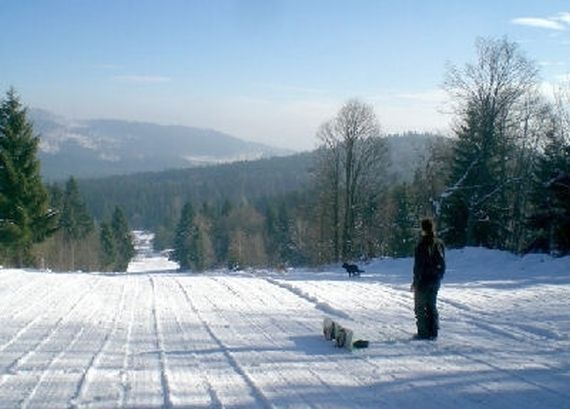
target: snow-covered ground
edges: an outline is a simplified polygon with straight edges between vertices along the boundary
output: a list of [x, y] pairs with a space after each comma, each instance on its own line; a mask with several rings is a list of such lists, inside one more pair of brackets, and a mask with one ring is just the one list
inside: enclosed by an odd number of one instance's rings
[[[535, 255], [520, 258], [503, 252], [472, 248], [448, 252], [448, 269], [439, 299], [441, 330], [438, 341], [409, 341], [414, 332], [412, 295], [409, 290], [411, 259], [379, 260], [365, 266], [363, 277], [350, 279], [335, 266], [317, 271], [297, 270], [281, 273], [268, 271], [177, 273], [172, 263], [139, 247], [146, 256], [136, 259], [125, 274], [57, 273], [0, 269], [0, 408], [130, 407], [251, 408], [261, 407], [380, 408], [570, 408], [570, 259]], [[322, 320], [326, 315], [354, 329], [356, 336], [370, 340], [370, 348], [352, 352], [334, 347], [321, 336]]]

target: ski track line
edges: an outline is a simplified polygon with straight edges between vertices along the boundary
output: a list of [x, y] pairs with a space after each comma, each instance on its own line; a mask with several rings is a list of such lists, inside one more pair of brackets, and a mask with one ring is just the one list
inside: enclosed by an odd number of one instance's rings
[[485, 317], [497, 317], [495, 315], [478, 310], [474, 310], [468, 306], [448, 299], [444, 296], [438, 298], [438, 304], [450, 307], [461, 312], [459, 315], [469, 319], [470, 324], [496, 335], [502, 336], [517, 342], [523, 342], [528, 343], [530, 340], [536, 347], [544, 347], [544, 340], [550, 340], [549, 338], [529, 329], [522, 328], [518, 325], [507, 322], [503, 322], [499, 324], [490, 321]]
[[[43, 272], [38, 274], [30, 274], [35, 279], [27, 281], [26, 285], [34, 288], [30, 288], [32, 297], [34, 300], [31, 304], [26, 301], [29, 297], [28, 293], [24, 297], [24, 302], [9, 300], [12, 309], [14, 305], [21, 306], [21, 309], [14, 313], [11, 309], [10, 314], [12, 319], [16, 319], [22, 314], [34, 308], [39, 305], [42, 306], [41, 311], [45, 310], [45, 305], [46, 303], [45, 298], [49, 297], [54, 298], [57, 300], [62, 292], [69, 292], [69, 290], [58, 288], [61, 291], [56, 294], [53, 293], [53, 287], [44, 285], [45, 283], [55, 279], [61, 279], [61, 277], [56, 274]], [[74, 283], [75, 288], [79, 288], [82, 286]]]
[[[274, 338], [258, 323], [253, 320], [241, 310], [240, 314], [252, 327], [257, 329], [256, 333], [260, 334], [268, 341], [275, 346], [277, 350], [282, 348], [276, 343]], [[241, 301], [240, 305], [247, 305], [248, 303], [241, 294], [234, 288], [225, 281], [212, 276], [212, 280], [229, 292], [235, 297]], [[304, 396], [297, 393], [295, 395], [304, 402], [304, 406], [309, 407], [315, 407], [309, 403]], [[272, 324], [279, 328], [281, 333], [285, 333], [285, 329], [278, 325], [272, 320]], [[316, 377], [322, 384], [323, 386], [327, 386], [320, 377]], [[288, 381], [279, 372], [278, 375], [284, 381]], [[275, 364], [275, 362], [269, 358], [265, 358], [265, 360]], [[260, 352], [253, 351], [257, 356]], [[250, 293], [251, 296], [254, 290], [252, 289]], [[262, 299], [256, 295], [257, 299], [260, 300]], [[211, 300], [207, 299], [212, 303]], [[265, 305], [267, 304], [261, 302]]]
[[[226, 287], [228, 291], [232, 292], [236, 296], [244, 301], [244, 296], [226, 283], [222, 283], [219, 279], [215, 278], [213, 279]], [[250, 297], [255, 296], [259, 302], [261, 302], [265, 306], [267, 304], [257, 292], [253, 292], [258, 288], [248, 288], [249, 293], [248, 294]], [[285, 330], [280, 324], [278, 320], [272, 318], [271, 323], [279, 329], [283, 334]], [[300, 326], [308, 331], [313, 332], [314, 328], [306, 324], [295, 322]], [[274, 300], [280, 305], [280, 300], [273, 294], [265, 294], [263, 295], [270, 296]], [[263, 281], [268, 281], [258, 278], [260, 277], [255, 277]], [[314, 304], [310, 300], [309, 303]], [[288, 289], [285, 290], [290, 293]]]
[[[31, 310], [40, 305], [44, 307], [42, 310], [45, 309], [46, 297], [51, 296], [56, 299], [59, 298], [52, 294], [50, 286], [44, 286], [40, 282], [41, 288], [38, 292], [36, 281], [31, 281], [30, 286], [35, 286], [35, 291], [31, 291], [32, 294], [28, 294], [26, 293], [23, 301], [17, 300], [10, 300], [12, 304], [20, 306], [20, 310], [16, 311], [11, 314], [13, 320], [15, 320], [22, 314]], [[30, 295], [33, 297], [34, 301], [31, 303], [25, 302], [30, 298]]]
[[[268, 357], [262, 358], [258, 358], [262, 356], [259, 351], [251, 350], [250, 353], [257, 357], [257, 362], [267, 362], [276, 363]], [[292, 392], [299, 400], [303, 401], [303, 407], [311, 408], [315, 405], [311, 405], [304, 397], [296, 392]], [[253, 327], [259, 329], [266, 339], [270, 339], [260, 326], [256, 324], [250, 319], [246, 317], [246, 322], [247, 322]], [[232, 329], [231, 330], [234, 336], [244, 341], [244, 337], [239, 333]], [[232, 322], [232, 320], [228, 320], [223, 313], [219, 312], [219, 316], [221, 317], [228, 323]], [[207, 296], [203, 297], [213, 306], [217, 305]], [[287, 381], [279, 371], [276, 375], [283, 381]], [[245, 318], [247, 314], [240, 314], [241, 318]], [[230, 329], [230, 323], [226, 326]], [[255, 384], [255, 380], [251, 378], [253, 383]], [[272, 408], [275, 405], [271, 404]], [[262, 389], [256, 386], [260, 390]]]
[[[30, 392], [20, 403], [20, 408], [27, 408], [30, 403], [48, 375], [51, 371], [51, 369], [56, 362], [64, 356], [66, 352], [74, 346], [79, 340], [85, 331], [85, 326], [84, 326], [76, 333], [75, 333], [71, 341], [55, 356], [51, 358], [49, 363], [45, 369], [42, 372], [37, 382], [33, 388]], [[85, 322], [91, 322], [94, 316], [98, 313], [98, 309], [93, 309]], [[75, 308], [81, 301], [85, 301], [86, 297], [82, 297], [78, 303], [73, 306], [72, 310], [75, 310]]]
[[[28, 280], [22, 285], [19, 284], [25, 280], [12, 279], [8, 284], [2, 283], [2, 287], [7, 288], [19, 288], [15, 292], [11, 292], [10, 295], [11, 295], [10, 299], [3, 298], [0, 304], [0, 314], [5, 314], [9, 312], [15, 317], [19, 312], [18, 311], [14, 312], [14, 306], [18, 306], [24, 309], [28, 306], [22, 301], [27, 299], [27, 296], [30, 289], [36, 285], [36, 280]], [[21, 275], [17, 275], [18, 279]], [[46, 290], [42, 285], [42, 289]], [[17, 283], [12, 283], [15, 281]]]
[[[490, 333], [504, 337], [513, 341], [527, 343], [530, 341], [534, 345], [540, 348], [544, 348], [544, 340], [548, 338], [535, 332], [527, 330], [511, 323], [502, 323], [499, 325], [490, 321], [485, 317], [494, 317], [494, 315], [481, 311], [481, 315], [468, 306], [446, 299], [445, 296], [438, 296], [438, 306], [448, 307], [454, 310], [462, 311], [458, 315], [464, 323], [474, 326]], [[403, 305], [410, 305], [413, 310], [413, 299], [408, 300], [401, 294], [407, 291], [396, 288], [386, 287], [390, 289], [389, 294], [392, 299]], [[506, 326], [509, 330], [502, 328]]]
[[[78, 383], [74, 394], [70, 399], [67, 407], [76, 408], [79, 402], [80, 404], [87, 389], [91, 372], [98, 364], [109, 343], [109, 341], [117, 329], [119, 320], [119, 313], [115, 313], [114, 316], [111, 331], [106, 334], [99, 348], [89, 361], [86, 369], [83, 373]], [[118, 311], [122, 311], [124, 306], [126, 291], [126, 281], [123, 286], [119, 303]]]
[[[468, 324], [482, 329], [493, 334], [501, 336], [517, 342], [523, 342], [527, 343], [530, 339], [536, 347], [544, 347], [545, 336], [538, 335], [534, 332], [523, 329], [518, 326], [508, 323], [501, 324], [517, 332], [519, 337], [502, 328], [499, 325], [479, 316], [468, 307], [455, 302], [450, 302], [444, 297], [438, 297], [438, 304], [451, 307], [453, 309], [459, 310], [463, 312], [460, 316], [464, 318], [462, 321]], [[399, 304], [413, 309], [413, 299], [409, 299], [401, 294], [405, 290], [383, 286], [383, 289], [388, 296]], [[323, 292], [324, 290], [315, 285], [314, 288]], [[490, 314], [482, 313], [483, 317], [490, 316]], [[363, 315], [373, 321], [372, 317], [364, 314]], [[362, 306], [362, 304], [355, 300], [353, 300], [358, 305]]]
[[[361, 362], [373, 370], [373, 372], [384, 373], [385, 369], [382, 365], [374, 361], [372, 356], [367, 355], [354, 354], [350, 357]], [[369, 380], [365, 377], [362, 381], [359, 376], [359, 372], [355, 373], [352, 378], [357, 384], [365, 387], [369, 387]], [[458, 406], [453, 403], [441, 402], [440, 407], [454, 409]], [[410, 338], [410, 334], [403, 329], [392, 326], [394, 329], [404, 333]], [[427, 364], [430, 364], [429, 356], [420, 359]], [[379, 398], [375, 395], [372, 401], [376, 404], [380, 404]], [[427, 399], [432, 395], [428, 392], [420, 392]], [[408, 379], [397, 377], [401, 381], [409, 382]], [[340, 361], [338, 365], [342, 373], [343, 368]], [[425, 345], [426, 348], [422, 348], [422, 350], [428, 349], [432, 345]], [[379, 289], [385, 292], [386, 290], [383, 285]], [[421, 347], [419, 344], [415, 349]], [[375, 319], [370, 318], [371, 322]], [[352, 407], [354, 405], [351, 401]], [[386, 403], [384, 400], [382, 403]], [[265, 280], [271, 282], [269, 280]]]
[[[537, 330], [531, 327], [527, 328], [508, 322], [503, 322], [499, 324], [495, 322], [491, 322], [488, 318], [496, 317], [496, 314], [489, 313], [485, 311], [473, 308], [467, 305], [449, 299], [440, 295], [438, 298], [438, 305], [444, 306], [460, 312], [458, 316], [463, 318], [463, 322], [479, 328], [495, 335], [498, 335], [518, 343], [523, 342], [526, 344], [530, 342], [537, 347], [542, 348], [545, 340], [550, 341], [558, 336], [553, 335], [550, 338], [539, 332], [542, 330]], [[403, 297], [397, 292], [405, 292], [405, 290], [394, 288], [394, 297]]]
[[[355, 403], [344, 396], [344, 394], [340, 393], [328, 383], [315, 371], [308, 367], [308, 371], [323, 386], [333, 394], [337, 396], [339, 400], [346, 402], [349, 407], [354, 407]], [[275, 342], [274, 338], [269, 335], [260, 325], [247, 318], [249, 323], [253, 326], [259, 329], [261, 334], [277, 348], [280, 348]], [[226, 282], [221, 282], [218, 278], [213, 279], [223, 286], [229, 291], [245, 303], [245, 300], [242, 294], [238, 292]], [[257, 293], [257, 287], [248, 288], [248, 296], [255, 296], [259, 302], [264, 305], [268, 305]], [[280, 333], [285, 333], [292, 328], [290, 327], [284, 328], [279, 324], [277, 320], [271, 319], [272, 324], [279, 329]], [[352, 379], [360, 386], [364, 388], [369, 387], [369, 383], [364, 382], [357, 376], [353, 376]], [[315, 329], [306, 324], [295, 321], [292, 321], [299, 327], [307, 330], [312, 333]], [[343, 368], [340, 362], [335, 362], [335, 367], [338, 368], [338, 373], [342, 373]], [[328, 363], [327, 359], [323, 357], [318, 360], [322, 363]], [[269, 295], [277, 301], [279, 301], [277, 297], [273, 294]], [[263, 281], [268, 281], [258, 277], [254, 277]], [[268, 295], [263, 291], [263, 295]], [[301, 398], [306, 401], [302, 396]]]
[[[530, 331], [521, 328], [517, 325], [505, 323], [506, 327], [518, 332], [518, 336], [510, 333], [506, 330], [501, 328], [496, 324], [491, 322], [484, 318], [482, 319], [469, 307], [456, 302], [451, 302], [444, 297], [440, 297], [437, 302], [448, 306], [456, 310], [461, 311], [460, 316], [464, 317], [462, 321], [465, 323], [518, 343], [531, 341], [532, 344], [540, 348], [544, 348], [544, 342], [540, 342], [540, 337], [544, 341], [545, 337], [541, 337]], [[468, 360], [488, 367], [495, 371], [505, 374], [517, 379], [522, 382], [548, 392], [570, 399], [570, 395], [565, 394], [557, 390], [527, 378], [513, 371], [502, 368], [489, 362], [469, 355], [456, 349], [452, 352]], [[494, 357], [500, 362], [500, 357], [491, 351], [487, 351], [487, 354]], [[551, 369], [560, 369], [543, 363], [544, 366]], [[491, 316], [490, 314], [482, 313], [483, 317]], [[549, 341], [551, 339], [545, 338]]]
[[160, 376], [163, 393], [163, 409], [170, 409], [174, 407], [171, 399], [171, 393], [168, 376], [166, 369], [167, 364], [167, 360], [165, 352], [163, 335], [158, 316], [156, 298], [156, 287], [154, 277], [151, 275], [148, 276], [151, 285], [153, 298], [152, 303], [152, 315], [154, 319], [154, 330], [156, 341], [156, 346], [159, 353]]
[[[226, 346], [216, 335], [208, 324], [204, 319], [192, 301], [185, 287], [180, 282], [178, 278], [174, 278], [182, 290], [191, 309], [196, 315], [210, 336], [218, 346], [230, 364], [234, 369], [244, 380], [252, 392], [252, 397], [265, 408], [273, 408], [273, 406], [269, 400], [246, 372]], [[212, 302], [208, 299], [210, 303]]]
[[[382, 285], [377, 289], [389, 296], [395, 295], [398, 299], [396, 304], [409, 306], [410, 302], [408, 301], [404, 301], [404, 297], [394, 293], [390, 288], [384, 285]], [[366, 356], [357, 356], [357, 359], [361, 359], [369, 366], [381, 372], [383, 370], [382, 366], [375, 362], [372, 357]], [[324, 291], [319, 285], [315, 284], [308, 284], [315, 292], [319, 293]], [[393, 325], [390, 325], [390, 328], [399, 332], [404, 333], [409, 336], [408, 332], [401, 328], [399, 328]], [[369, 317], [369, 314], [360, 314], [371, 322], [375, 322], [376, 318]], [[444, 407], [450, 407], [448, 408], [453, 409], [457, 406], [454, 404], [444, 404], [443, 403]], [[466, 355], [460, 355], [465, 359], [471, 362], [475, 362]], [[432, 345], [426, 345], [426, 347], [432, 347]], [[318, 299], [317, 297], [310, 296], [310, 297]], [[490, 388], [488, 392], [492, 392]], [[422, 394], [427, 395], [423, 391]], [[399, 377], [394, 378], [399, 380]], [[300, 291], [304, 292], [303, 290], [299, 289]], [[267, 280], [270, 282], [273, 280]], [[367, 291], [371, 291], [368, 288]], [[351, 301], [355, 301], [354, 299]]]
[[[373, 362], [373, 357], [363, 353], [363, 355], [357, 354], [350, 355], [352, 359], [360, 361], [373, 370], [373, 372], [384, 373], [385, 368], [374, 361]], [[360, 372], [356, 372], [353, 377], [357, 384], [362, 386], [369, 387], [369, 378], [363, 375], [364, 377], [362, 381], [360, 378]], [[406, 339], [411, 339], [411, 334], [407, 331], [393, 325], [388, 325], [391, 329], [406, 335]], [[376, 316], [372, 317], [368, 314], [361, 314], [359, 316], [364, 317], [371, 322], [375, 322], [378, 318]], [[384, 404], [388, 404], [384, 401], [379, 401], [378, 396], [374, 395], [373, 401], [376, 403], [382, 402]], [[312, 288], [317, 290], [317, 292], [323, 290], [316, 284], [312, 284]], [[384, 293], [387, 293], [385, 286], [381, 286], [377, 288]], [[344, 369], [339, 361], [338, 366], [341, 373]], [[450, 405], [447, 407], [455, 409], [455, 405]], [[428, 393], [422, 392], [423, 395], [429, 395]], [[385, 342], [390, 340], [383, 340], [380, 342]], [[414, 348], [416, 349], [421, 346], [418, 345]], [[392, 344], [394, 342], [387, 342], [388, 344]], [[356, 320], [351, 318], [352, 321], [356, 322]], [[446, 407], [446, 403], [442, 406]], [[350, 300], [355, 302], [355, 299]], [[362, 306], [362, 304], [358, 303], [357, 304]], [[406, 303], [407, 306], [410, 303]], [[366, 327], [372, 327], [371, 325]]]
[[[534, 331], [527, 329], [515, 324], [504, 322], [498, 324], [490, 321], [486, 317], [492, 316], [483, 312], [480, 318], [470, 307], [462, 305], [454, 301], [451, 302], [444, 297], [442, 297], [437, 300], [440, 305], [447, 306], [459, 312], [460, 321], [507, 340], [513, 341], [518, 345], [525, 345], [529, 344], [534, 346], [541, 351], [555, 347], [555, 344], [565, 339], [553, 339], [554, 337], [549, 338]], [[543, 363], [544, 366], [554, 370], [559, 369], [551, 365]], [[501, 359], [495, 353], [488, 351], [488, 355]], [[517, 374], [518, 377], [522, 376]]]
[[[314, 304], [316, 308], [326, 313], [341, 311], [340, 318], [348, 320], [352, 323], [355, 322], [354, 318], [350, 315], [340, 310], [333, 306], [327, 301], [321, 301], [319, 297], [308, 294], [307, 292], [293, 284], [283, 283], [275, 279], [263, 277], [264, 280], [270, 283], [285, 289], [302, 298]], [[397, 332], [405, 334], [408, 339], [413, 335], [404, 329], [391, 325], [387, 326]], [[360, 313], [361, 316], [366, 318], [371, 322], [377, 322], [378, 317], [365, 313]], [[317, 288], [317, 292], [326, 294], [326, 290], [324, 290], [317, 285], [312, 285], [313, 289]], [[318, 306], [326, 305], [331, 307], [324, 310]], [[381, 286], [379, 289], [387, 293], [385, 286]], [[402, 305], [408, 306], [410, 302], [402, 303]], [[334, 314], [338, 316], [340, 314]], [[390, 342], [392, 339], [388, 339]], [[370, 324], [368, 327], [371, 328]]]
[[[23, 325], [12, 337], [12, 338], [0, 346], [0, 352], [3, 352], [7, 348], [13, 344], [30, 328], [47, 315], [51, 308], [57, 305], [66, 298], [59, 295], [64, 292], [62, 291], [52, 296], [48, 303], [45, 298], [46, 293], [52, 295], [48, 290], [44, 290], [44, 292], [34, 295], [35, 301], [30, 304], [23, 303], [27, 305], [15, 314], [11, 316], [14, 320], [21, 314], [33, 309], [38, 306], [42, 306], [41, 313], [33, 314], [33, 318]], [[42, 286], [42, 288], [49, 288], [49, 286]], [[69, 292], [69, 290], [65, 290], [65, 292]]]
[[[212, 278], [218, 283], [226, 288], [226, 289], [245, 303], [247, 303], [243, 295], [224, 281], [223, 282], [217, 278]], [[252, 288], [247, 288], [248, 294], [249, 297], [254, 296], [262, 305], [266, 306], [268, 305], [262, 297], [257, 292], [257, 287]], [[276, 345], [273, 337], [268, 336], [267, 332], [261, 328], [258, 324], [252, 321], [248, 318], [249, 322], [251, 323], [263, 332], [264, 337]], [[271, 318], [271, 324], [278, 328], [281, 333], [286, 333], [287, 328], [283, 328], [277, 319]], [[309, 331], [309, 332], [313, 334], [314, 328], [306, 324], [294, 321], [299, 327]], [[266, 296], [271, 296], [280, 306], [282, 302], [273, 294], [262, 293]], [[307, 301], [311, 304], [315, 304], [314, 303], [301, 297], [303, 300]], [[259, 279], [262, 281], [268, 281], [257, 277], [254, 278]], [[292, 292], [288, 289], [284, 289], [289, 293]]]
[[124, 346], [124, 352], [122, 365], [120, 373], [120, 383], [121, 387], [118, 402], [117, 401], [118, 407], [123, 408], [125, 407], [129, 396], [129, 382], [128, 373], [129, 361], [131, 360], [132, 354], [130, 347], [132, 336], [132, 330], [134, 322], [135, 310], [137, 297], [140, 291], [139, 282], [138, 280], [133, 280], [136, 284], [136, 294], [132, 298], [130, 313], [130, 316], [127, 329], [127, 335]]
[[459, 355], [467, 359], [480, 364], [488, 367], [496, 371], [517, 379], [528, 385], [533, 386], [538, 389], [551, 393], [564, 398], [570, 401], [570, 394], [566, 394], [558, 390], [554, 389], [542, 384], [529, 379], [511, 370], [505, 369], [481, 359], [470, 356], [461, 352], [455, 352]]
[[[468, 315], [469, 321], [463, 321], [497, 335], [502, 335], [507, 338], [518, 342], [527, 341], [529, 340], [536, 341], [523, 335], [528, 331], [520, 330], [517, 326], [506, 324], [511, 328], [518, 330], [522, 333], [521, 337], [517, 337], [500, 328], [495, 324], [489, 322], [481, 323], [477, 322], [480, 318], [474, 312], [470, 311], [468, 307], [461, 308], [456, 305], [458, 303], [449, 303], [443, 298], [438, 299], [441, 304], [448, 305], [458, 310], [462, 311], [463, 315]], [[555, 389], [550, 388], [507, 369], [501, 368], [489, 362], [476, 358], [470, 356], [457, 350], [452, 351], [467, 360], [476, 363], [489, 367], [493, 370], [513, 377], [524, 383], [555, 394], [570, 399], [570, 395], [567, 395]], [[391, 289], [390, 293], [395, 297], [400, 299], [398, 303], [402, 304], [405, 297], [397, 293], [404, 290]], [[532, 342], [538, 346], [544, 346], [544, 343]], [[489, 351], [489, 355], [497, 356]], [[533, 333], [528, 334], [535, 335]]]
[[322, 302], [317, 298], [308, 294], [297, 287], [293, 285], [286, 283], [281, 282], [273, 278], [269, 277], [263, 277], [261, 278], [275, 285], [285, 289], [289, 291], [299, 297], [304, 299], [309, 302], [314, 304], [316, 308], [328, 314], [334, 315], [340, 318], [350, 319], [350, 316], [343, 311], [335, 308], [330, 305], [326, 303]]
[[[0, 380], [0, 387], [5, 382], [9, 375], [14, 373], [17, 366], [18, 366], [32, 355], [43, 345], [48, 342], [51, 338], [60, 328], [64, 320], [65, 322], [89, 292], [90, 293], [93, 287], [97, 287], [102, 283], [99, 280], [97, 283], [82, 293], [75, 301], [65, 313], [65, 315], [60, 317], [56, 322], [33, 348], [28, 350], [22, 355], [16, 359], [5, 369], [5, 373]], [[46, 311], [41, 317], [48, 314], [50, 312]]]
[[[207, 374], [207, 370], [204, 366], [197, 353], [190, 351], [193, 359], [193, 363], [197, 366], [201, 375], [203, 387], [207, 392], [211, 402], [210, 409], [222, 409], [224, 406], [210, 380]], [[172, 311], [176, 325], [180, 333], [183, 334], [183, 338], [186, 342], [189, 338], [188, 333], [182, 324], [177, 309], [170, 308]], [[173, 280], [179, 291], [186, 301], [186, 296], [182, 290], [179, 283], [175, 280]]]
[[[381, 285], [380, 290], [399, 305], [409, 308], [411, 304], [413, 309], [413, 301], [408, 300], [402, 295], [398, 294], [398, 290], [386, 285]], [[457, 354], [467, 361], [490, 367], [489, 364], [481, 360], [474, 359], [467, 355], [458, 351], [454, 350], [452, 352]], [[382, 368], [377, 363], [368, 358], [369, 364], [377, 367], [380, 371]], [[408, 332], [400, 328], [390, 325], [391, 328], [409, 335]], [[495, 392], [491, 388], [480, 385], [479, 386], [491, 394]], [[428, 348], [423, 348], [435, 351], [436, 345], [420, 345]], [[369, 317], [369, 314], [361, 314], [371, 322], [374, 322], [373, 318]], [[501, 372], [510, 375], [509, 371], [498, 368], [494, 368]], [[323, 290], [317, 285], [312, 286], [318, 290]], [[454, 404], [449, 407], [453, 408], [457, 406]], [[507, 405], [508, 401], [506, 401]]]
[[64, 349], [63, 349], [53, 358], [51, 360], [47, 367], [43, 370], [37, 382], [32, 389], [28, 395], [20, 402], [19, 407], [23, 408], [27, 408], [31, 401], [34, 397], [38, 390], [41, 384], [43, 383], [50, 371], [50, 369], [66, 352], [70, 348], [75, 345], [75, 344], [84, 332], [84, 328], [81, 328], [74, 336], [70, 343], [68, 343]]

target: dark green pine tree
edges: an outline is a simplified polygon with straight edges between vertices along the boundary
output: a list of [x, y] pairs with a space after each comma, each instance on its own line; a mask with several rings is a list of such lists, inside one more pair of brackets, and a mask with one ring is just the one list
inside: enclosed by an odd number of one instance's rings
[[446, 242], [453, 246], [480, 245], [491, 247], [496, 247], [498, 243], [498, 233], [495, 222], [505, 215], [501, 214], [502, 207], [498, 204], [500, 188], [504, 175], [501, 173], [496, 131], [486, 118], [481, 118], [477, 112], [470, 110], [464, 123], [456, 131], [458, 140], [455, 146], [450, 178], [450, 187], [447, 192], [448, 197], [444, 200], [442, 208], [442, 219], [445, 229], [445, 236]]
[[392, 227], [392, 235], [391, 246], [392, 254], [396, 257], [405, 257], [413, 254], [416, 237], [414, 230], [417, 224], [412, 210], [412, 200], [408, 186], [405, 184], [395, 188], [393, 193], [396, 212]]
[[184, 206], [181, 213], [180, 219], [177, 225], [174, 242], [174, 248], [171, 254], [171, 259], [179, 264], [181, 270], [186, 270], [191, 268], [193, 263], [193, 257], [192, 252], [196, 250], [192, 248], [196, 244], [192, 237], [195, 235], [194, 216], [194, 211], [191, 203], [187, 202]]
[[133, 239], [127, 220], [122, 211], [119, 207], [116, 207], [113, 213], [111, 225], [116, 251], [115, 271], [126, 271], [129, 263], [135, 254]]
[[58, 184], [54, 183], [52, 184], [48, 184], [46, 187], [48, 191], [50, 207], [58, 212], [61, 219], [61, 213], [63, 209], [64, 192]]
[[265, 240], [267, 244], [267, 251], [271, 265], [276, 265], [281, 262], [280, 245], [280, 230], [278, 225], [278, 221], [275, 209], [271, 204], [268, 204], [265, 213], [265, 232], [266, 236]]
[[206, 266], [205, 254], [204, 249], [204, 235], [202, 231], [199, 227], [195, 225], [192, 229], [192, 233], [190, 237], [189, 250], [190, 248], [190, 260], [191, 268], [195, 271], [203, 271]]
[[219, 264], [226, 263], [228, 257], [230, 237], [229, 236], [229, 230], [227, 224], [228, 218], [232, 211], [232, 204], [226, 199], [221, 205], [220, 210], [212, 220], [212, 238], [215, 262]]
[[537, 168], [533, 177], [533, 191], [531, 196], [534, 210], [529, 220], [533, 233], [533, 241], [530, 245], [530, 250], [538, 250], [561, 255], [570, 253], [570, 144], [562, 137], [551, 131], [547, 136], [548, 141], [543, 153], [540, 158]]
[[40, 163], [37, 157], [39, 138], [33, 134], [32, 124], [28, 121], [26, 110], [21, 104], [15, 92], [12, 88], [7, 92], [6, 99], [0, 104], [0, 246], [4, 247], [4, 253], [8, 256], [8, 261], [19, 267], [33, 264], [32, 245], [42, 241], [56, 229], [56, 220], [55, 213], [49, 207], [49, 200], [47, 191], [42, 183], [40, 173]]
[[100, 262], [101, 266], [104, 271], [109, 271], [113, 269], [115, 265], [117, 257], [117, 251], [114, 237], [113, 232], [110, 225], [106, 223], [102, 223], [100, 227], [100, 243], [101, 249]]
[[83, 239], [93, 230], [93, 220], [88, 212], [84, 202], [80, 195], [76, 180], [72, 176], [66, 183], [65, 191], [63, 197], [63, 207], [59, 223], [63, 236], [64, 241], [68, 245], [71, 257], [71, 268], [75, 269], [75, 248], [78, 241]]
[[274, 204], [269, 204], [266, 211], [265, 218], [265, 229], [268, 255], [272, 264], [277, 266], [295, 264], [299, 261], [299, 256], [295, 250], [296, 250], [291, 238], [290, 219], [287, 203], [283, 200], [279, 200]]

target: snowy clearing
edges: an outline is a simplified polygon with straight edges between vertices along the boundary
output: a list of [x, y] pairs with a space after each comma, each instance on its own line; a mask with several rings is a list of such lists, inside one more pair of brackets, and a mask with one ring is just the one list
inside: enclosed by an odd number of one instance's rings
[[[265, 408], [278, 407], [353, 408], [570, 408], [570, 258], [553, 259], [538, 254], [521, 258], [505, 253], [481, 249], [468, 249], [448, 252], [448, 270], [440, 295], [441, 333], [438, 341], [409, 341], [414, 332], [412, 295], [409, 290], [411, 259], [379, 260], [364, 267], [363, 277], [350, 279], [336, 267], [320, 271], [209, 273], [195, 275], [175, 272], [174, 266], [162, 257], [146, 253], [132, 263], [129, 274], [57, 273], [3, 269], [0, 273], [0, 408], [129, 407]], [[351, 352], [336, 348], [321, 336], [322, 320], [326, 315], [343, 323], [371, 342], [370, 348]]]

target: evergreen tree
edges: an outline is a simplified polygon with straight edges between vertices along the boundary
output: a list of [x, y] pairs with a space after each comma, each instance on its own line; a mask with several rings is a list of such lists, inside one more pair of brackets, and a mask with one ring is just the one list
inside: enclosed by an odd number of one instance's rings
[[113, 213], [111, 224], [111, 228], [116, 250], [116, 256], [115, 267], [116, 271], [126, 271], [127, 268], [130, 261], [135, 254], [132, 235], [126, 219], [122, 211], [119, 207], [116, 207]]
[[458, 140], [455, 146], [454, 157], [448, 189], [443, 193], [442, 218], [446, 234], [445, 239], [451, 245], [461, 246], [470, 245], [481, 245], [491, 247], [502, 247], [506, 234], [504, 221], [508, 218], [508, 186], [516, 181], [509, 173], [507, 159], [514, 146], [516, 127], [513, 126], [522, 101], [535, 90], [537, 71], [533, 64], [522, 55], [517, 45], [506, 40], [481, 40], [477, 42], [477, 63], [467, 64], [464, 69], [451, 68], [447, 75], [446, 88], [457, 106], [458, 122], [455, 131]]
[[212, 222], [212, 234], [213, 256], [216, 264], [226, 264], [227, 262], [229, 247], [229, 233], [227, 224], [228, 218], [232, 211], [232, 206], [229, 200], [225, 199], [217, 215]]
[[48, 184], [46, 187], [48, 191], [50, 207], [58, 212], [61, 219], [61, 214], [63, 210], [64, 195], [64, 191], [62, 189], [60, 185], [53, 183], [55, 184]]
[[32, 124], [28, 121], [26, 110], [21, 104], [14, 90], [7, 91], [6, 99], [0, 104], [0, 246], [4, 246], [10, 260], [18, 267], [33, 264], [31, 250], [33, 244], [41, 242], [49, 235], [55, 231], [55, 213], [49, 207], [48, 193], [41, 180], [39, 159], [37, 157], [39, 138], [33, 134]]
[[203, 271], [206, 266], [205, 241], [204, 234], [199, 226], [196, 225], [192, 227], [193, 233], [190, 238], [189, 249], [191, 266], [194, 271]]
[[500, 175], [496, 153], [496, 143], [493, 129], [480, 129], [479, 119], [475, 113], [470, 113], [465, 123], [455, 131], [458, 138], [454, 151], [454, 158], [451, 171], [451, 181], [456, 183], [457, 189], [443, 207], [443, 217], [447, 230], [446, 240], [451, 244], [459, 246], [472, 245], [483, 245], [492, 247], [497, 244], [497, 232], [491, 222], [501, 216], [497, 212], [497, 187], [501, 185]]
[[186, 270], [191, 268], [193, 263], [193, 256], [192, 252], [196, 250], [193, 246], [195, 246], [195, 242], [194, 238], [195, 234], [194, 217], [194, 211], [191, 203], [187, 202], [184, 206], [182, 210], [179, 222], [176, 229], [173, 252], [171, 254], [171, 259], [177, 262], [182, 270]]
[[414, 228], [416, 225], [412, 202], [412, 198], [409, 192], [409, 187], [405, 184], [395, 188], [393, 194], [393, 198], [396, 209], [395, 217], [393, 223], [391, 246], [392, 254], [396, 257], [404, 257], [412, 255], [416, 239], [414, 232]]
[[103, 222], [100, 227], [100, 246], [101, 250], [100, 259], [100, 263], [104, 271], [112, 270], [116, 263], [117, 253], [115, 241], [114, 237], [113, 232], [109, 224]]
[[285, 201], [280, 201], [277, 206], [272, 205], [268, 205], [265, 214], [265, 225], [267, 249], [270, 263], [274, 265], [289, 264], [293, 262], [295, 257], [291, 240], [289, 221], [289, 212]]
[[66, 184], [63, 200], [63, 207], [60, 219], [59, 225], [63, 235], [64, 242], [68, 245], [71, 256], [71, 270], [75, 269], [75, 254], [76, 242], [85, 238], [93, 230], [93, 222], [80, 195], [77, 183], [73, 177], [70, 177]]
[[565, 138], [560, 129], [554, 127], [548, 136], [548, 140], [544, 152], [541, 156], [534, 177], [534, 188], [532, 199], [535, 209], [529, 220], [534, 233], [534, 239], [530, 246], [530, 250], [539, 250], [561, 255], [568, 254], [570, 250], [570, 139]]

